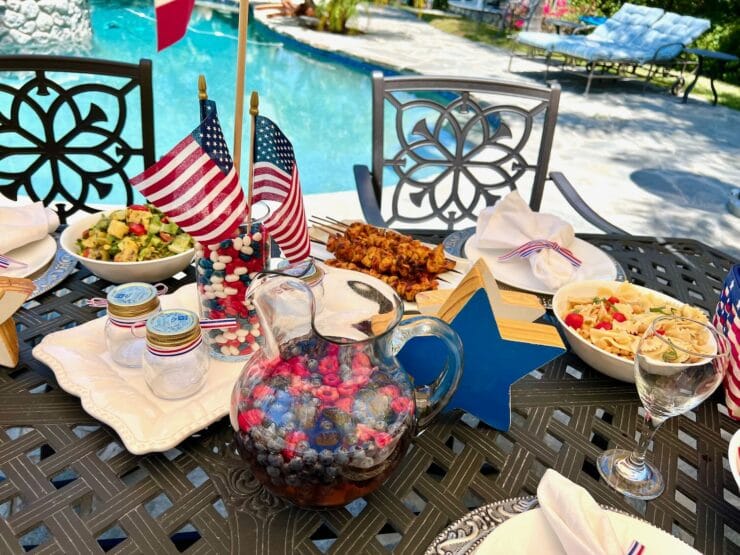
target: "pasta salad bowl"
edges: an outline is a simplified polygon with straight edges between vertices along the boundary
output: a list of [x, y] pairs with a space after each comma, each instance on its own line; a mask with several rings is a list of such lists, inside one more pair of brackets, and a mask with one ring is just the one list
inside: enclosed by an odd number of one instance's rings
[[553, 311], [573, 352], [594, 369], [617, 380], [631, 383], [635, 382], [634, 353], [640, 338], [653, 319], [666, 314], [676, 314], [702, 321], [708, 321], [706, 315], [701, 309], [688, 305], [660, 292], [629, 283], [604, 280], [588, 280], [566, 284], [555, 293], [552, 303]]

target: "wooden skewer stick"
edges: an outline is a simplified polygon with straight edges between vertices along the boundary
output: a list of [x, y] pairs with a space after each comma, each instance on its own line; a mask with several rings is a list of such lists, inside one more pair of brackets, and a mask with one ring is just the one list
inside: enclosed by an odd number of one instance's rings
[[310, 238], [310, 242], [320, 244], [326, 246], [327, 244], [327, 243], [318, 239], [312, 238]]
[[325, 219], [332, 222], [333, 223], [346, 227], [349, 227], [349, 224], [346, 224], [346, 223], [331, 217], [328, 216], [323, 219]]
[[256, 119], [258, 112], [259, 97], [257, 91], [252, 91], [250, 101], [250, 108], [249, 113], [251, 117], [251, 123], [250, 146], [249, 154], [248, 185], [247, 208], [248, 213], [246, 225], [247, 233], [251, 233], [253, 192], [254, 170], [254, 148], [256, 129]]
[[[235, 170], [239, 174], [240, 168], [242, 137], [244, 95], [247, 51], [247, 38], [248, 16], [249, 0], [244, 0], [239, 3], [238, 37], [237, 48], [237, 61], [235, 95], [234, 130], [234, 139], [232, 156]], [[251, 203], [247, 208], [251, 208]]]
[[324, 223], [318, 222], [310, 218], [310, 223], [315, 227], [331, 235], [339, 234], [343, 234], [343, 230], [339, 230], [328, 225]]

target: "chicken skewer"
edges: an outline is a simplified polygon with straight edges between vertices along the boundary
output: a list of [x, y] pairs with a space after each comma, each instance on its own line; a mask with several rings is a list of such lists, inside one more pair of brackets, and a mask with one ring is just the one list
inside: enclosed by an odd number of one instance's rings
[[329, 259], [325, 263], [330, 266], [338, 268], [359, 271], [377, 278], [389, 285], [398, 293], [400, 297], [407, 301], [414, 302], [417, 293], [424, 291], [432, 290], [438, 288], [438, 281], [428, 274], [417, 274], [413, 279], [405, 279], [395, 275], [389, 275], [381, 273], [375, 270], [363, 267], [351, 262], [343, 261], [335, 259]]

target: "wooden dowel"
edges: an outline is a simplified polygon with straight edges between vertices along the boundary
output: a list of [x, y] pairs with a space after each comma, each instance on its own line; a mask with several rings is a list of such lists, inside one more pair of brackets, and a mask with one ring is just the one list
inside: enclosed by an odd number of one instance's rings
[[254, 169], [254, 153], [256, 130], [256, 118], [259, 112], [259, 99], [257, 91], [252, 91], [250, 99], [250, 110], [251, 126], [249, 150], [248, 186], [247, 205], [248, 214], [247, 217], [247, 232], [251, 233], [253, 193]]
[[249, 0], [241, 0], [239, 3], [239, 18], [238, 31], [236, 81], [235, 94], [236, 92], [234, 119], [234, 140], [232, 157], [236, 171], [239, 173], [240, 169], [243, 117], [244, 91], [245, 85], [247, 42], [248, 12]]

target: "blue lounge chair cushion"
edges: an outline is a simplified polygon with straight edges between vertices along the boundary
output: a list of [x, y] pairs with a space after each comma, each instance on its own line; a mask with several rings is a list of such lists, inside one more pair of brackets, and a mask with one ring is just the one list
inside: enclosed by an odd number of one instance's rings
[[525, 31], [519, 33], [516, 37], [516, 41], [521, 44], [545, 50], [550, 50], [557, 42], [563, 38], [563, 36], [558, 34], [532, 31]]
[[667, 11], [645, 34], [636, 41], [634, 45], [637, 50], [652, 51], [655, 59], [660, 61], [674, 59], [682, 50], [682, 46], [687, 46], [709, 29], [711, 25], [709, 20], [687, 16], [683, 16]]
[[560, 44], [564, 41], [568, 43], [569, 47], [577, 43], [590, 41], [622, 44], [626, 44], [634, 40], [640, 35], [645, 33], [651, 25], [657, 21], [664, 13], [662, 9], [634, 5], [626, 2], [614, 15], [597, 28], [589, 35], [561, 35], [552, 33], [532, 32], [527, 31], [519, 33], [515, 39], [519, 43], [549, 51], [553, 50], [560, 51]]
[[664, 13], [662, 9], [636, 5], [625, 3], [616, 13], [601, 25], [596, 28], [587, 38], [593, 41], [601, 41], [627, 45], [638, 37], [645, 33]]

